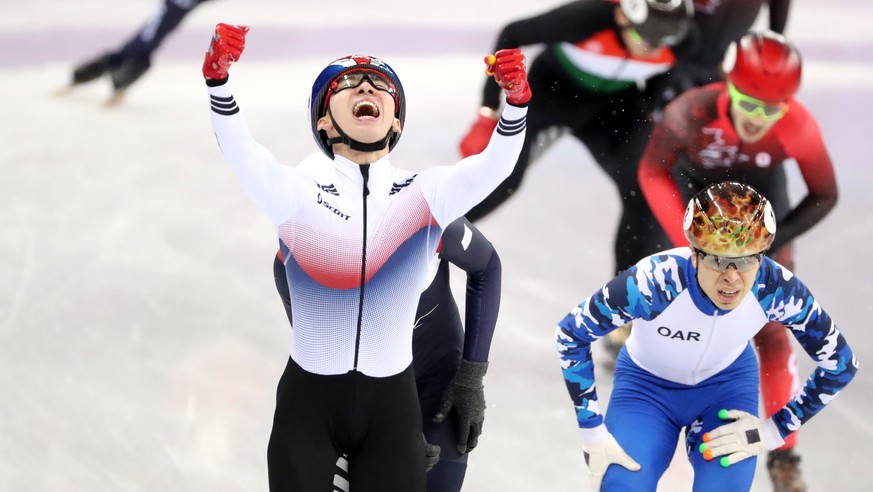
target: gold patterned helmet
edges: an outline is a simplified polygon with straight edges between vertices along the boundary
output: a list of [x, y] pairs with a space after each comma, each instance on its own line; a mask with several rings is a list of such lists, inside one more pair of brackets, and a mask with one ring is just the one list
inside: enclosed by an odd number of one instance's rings
[[776, 226], [775, 216], [771, 205], [767, 199], [750, 186], [736, 182], [723, 182], [708, 186], [689, 201], [683, 220], [683, 228], [691, 246], [709, 254], [730, 257], [738, 257], [762, 253], [770, 247], [775, 236]]

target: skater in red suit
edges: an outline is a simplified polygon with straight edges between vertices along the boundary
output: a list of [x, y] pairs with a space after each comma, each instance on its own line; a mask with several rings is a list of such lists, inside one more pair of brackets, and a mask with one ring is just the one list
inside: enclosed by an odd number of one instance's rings
[[[792, 241], [822, 220], [837, 203], [837, 187], [834, 169], [815, 118], [793, 97], [800, 85], [802, 64], [798, 50], [781, 35], [766, 32], [747, 34], [738, 41], [725, 60], [726, 80], [688, 91], [667, 105], [663, 118], [655, 127], [639, 167], [640, 185], [660, 224], [677, 247], [685, 242], [682, 228], [684, 205], [693, 194], [710, 184], [728, 180], [739, 181], [752, 186], [769, 198], [775, 211], [780, 232], [767, 254], [788, 270], [793, 270]], [[761, 361], [761, 381], [764, 404], [768, 416], [784, 405], [793, 394], [793, 386], [797, 384], [795, 362], [784, 326], [769, 322], [755, 338]], [[769, 454], [767, 465], [777, 491], [805, 490], [794, 447], [796, 443], [796, 433], [787, 438], [785, 445]], [[783, 164], [790, 160], [796, 162], [809, 193], [793, 207], [789, 201], [786, 173]]]

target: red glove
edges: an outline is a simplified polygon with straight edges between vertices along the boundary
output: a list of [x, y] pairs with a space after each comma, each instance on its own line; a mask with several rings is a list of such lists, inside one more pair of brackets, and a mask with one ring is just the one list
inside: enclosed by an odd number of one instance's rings
[[504, 90], [507, 102], [513, 105], [520, 106], [525, 105], [531, 98], [531, 93], [527, 79], [525, 61], [525, 57], [518, 48], [500, 50], [494, 55], [488, 55], [485, 60], [488, 66], [487, 75], [493, 75], [496, 81]]
[[485, 148], [489, 142], [492, 134], [497, 125], [498, 119], [497, 113], [493, 110], [489, 108], [483, 107], [478, 117], [467, 134], [465, 135], [460, 144], [460, 152], [462, 157], [468, 157], [468, 156], [481, 153]]
[[216, 27], [212, 40], [206, 53], [202, 71], [204, 76], [209, 79], [216, 79], [221, 80], [227, 78], [230, 64], [239, 60], [245, 46], [245, 36], [250, 27], [219, 23]]

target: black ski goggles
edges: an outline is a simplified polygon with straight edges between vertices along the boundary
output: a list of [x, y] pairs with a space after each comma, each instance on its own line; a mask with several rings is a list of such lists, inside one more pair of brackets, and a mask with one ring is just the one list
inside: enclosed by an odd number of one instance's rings
[[740, 273], [751, 271], [759, 266], [763, 255], [762, 253], [737, 257], [732, 257], [720, 256], [707, 253], [695, 248], [698, 259], [704, 266], [720, 272], [726, 272], [732, 266]]

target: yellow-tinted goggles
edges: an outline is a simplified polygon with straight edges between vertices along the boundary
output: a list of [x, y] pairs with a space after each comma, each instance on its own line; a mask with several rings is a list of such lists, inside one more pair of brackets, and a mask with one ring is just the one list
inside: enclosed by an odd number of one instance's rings
[[748, 118], [752, 118], [759, 116], [765, 121], [772, 121], [780, 119], [785, 115], [789, 108], [787, 102], [771, 103], [767, 103], [759, 99], [754, 98], [739, 91], [732, 83], [728, 83], [727, 85], [732, 107]]
[[639, 33], [635, 28], [631, 27], [627, 27], [626, 29], [629, 35], [634, 42], [645, 42], [641, 35]]

